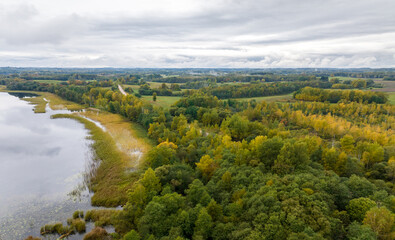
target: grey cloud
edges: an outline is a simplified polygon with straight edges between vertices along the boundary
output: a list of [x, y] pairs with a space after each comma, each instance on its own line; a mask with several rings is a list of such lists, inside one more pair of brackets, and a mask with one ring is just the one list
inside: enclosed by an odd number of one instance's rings
[[[66, 13], [60, 17], [44, 18], [41, 9], [26, 5], [2, 15], [8, 21], [0, 23], [0, 60], [0, 65], [69, 66], [158, 67], [177, 67], [200, 66], [209, 67], [244, 66], [281, 67], [306, 65], [311, 67], [318, 66], [358, 66], [358, 64], [376, 66], [394, 66], [395, 44], [391, 39], [395, 33], [395, 2], [390, 0], [369, 1], [309, 0], [300, 1], [284, 0], [220, 0], [207, 2], [198, 9], [188, 14], [176, 14], [167, 12], [149, 11], [139, 15], [129, 15], [127, 9], [122, 13], [109, 11], [105, 14], [85, 14], [77, 9], [74, 14]], [[377, 42], [374, 49], [369, 49], [372, 42]]]
[[91, 32], [112, 38], [142, 38], [183, 41], [211, 41], [218, 40], [226, 41], [226, 38], [248, 34], [263, 35], [277, 35], [268, 40], [255, 40], [244, 44], [256, 44], [279, 43], [323, 39], [331, 39], [341, 37], [349, 37], [367, 34], [393, 32], [395, 31], [395, 20], [391, 9], [395, 9], [395, 3], [384, 1], [375, 2], [369, 1], [359, 1], [347, 5], [339, 1], [311, 1], [222, 1], [222, 5], [214, 9], [207, 9], [190, 16], [154, 16], [148, 15], [144, 18], [140, 18], [120, 16], [109, 19], [90, 19]]
[[0, 15], [2, 20], [5, 21], [11, 21], [15, 23], [16, 22], [28, 20], [32, 18], [33, 17], [38, 15], [38, 10], [32, 5], [22, 5], [7, 7], [3, 5], [0, 5]]
[[58, 44], [61, 42], [74, 36], [78, 36], [79, 33], [86, 29], [86, 25], [81, 17], [76, 14], [74, 14], [45, 19], [40, 18], [40, 13], [33, 5], [20, 5], [16, 7], [5, 7], [4, 5], [0, 7], [1, 16], [0, 14], [0, 39], [4, 40], [7, 44], [13, 45], [36, 44], [50, 43], [54, 44]]

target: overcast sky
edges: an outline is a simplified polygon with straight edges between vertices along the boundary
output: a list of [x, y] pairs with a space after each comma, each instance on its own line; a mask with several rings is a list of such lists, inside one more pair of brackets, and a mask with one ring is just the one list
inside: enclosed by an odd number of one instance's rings
[[0, 0], [0, 66], [69, 67], [263, 67], [395, 67], [395, 0], [137, 0]]

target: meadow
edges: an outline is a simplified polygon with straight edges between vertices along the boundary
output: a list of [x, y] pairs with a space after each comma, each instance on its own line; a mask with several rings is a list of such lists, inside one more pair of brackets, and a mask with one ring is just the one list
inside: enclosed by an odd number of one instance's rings
[[162, 107], [166, 109], [169, 109], [171, 105], [181, 99], [181, 97], [177, 96], [157, 96], [157, 97], [156, 101], [153, 101], [153, 97], [151, 96], [142, 96], [142, 100], [143, 99], [147, 101], [151, 104], [155, 106]]
[[285, 95], [267, 96], [261, 97], [243, 98], [238, 98], [235, 100], [243, 101], [247, 101], [254, 100], [258, 102], [266, 101], [267, 102], [284, 102], [292, 99], [292, 94], [285, 94]]

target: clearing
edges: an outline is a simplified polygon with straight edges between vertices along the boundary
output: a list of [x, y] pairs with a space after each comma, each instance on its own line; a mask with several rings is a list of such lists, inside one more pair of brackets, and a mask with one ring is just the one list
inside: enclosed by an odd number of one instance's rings
[[255, 100], [258, 102], [264, 101], [269, 102], [282, 102], [287, 101], [292, 99], [292, 93], [283, 95], [268, 96], [260, 97], [242, 98], [237, 98], [234, 100], [245, 101]]

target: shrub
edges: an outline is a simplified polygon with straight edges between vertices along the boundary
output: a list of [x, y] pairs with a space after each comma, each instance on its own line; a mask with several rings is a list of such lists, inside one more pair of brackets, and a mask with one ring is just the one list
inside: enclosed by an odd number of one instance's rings
[[84, 212], [82, 211], [75, 211], [73, 214], [73, 219], [82, 218], [84, 218]]
[[95, 227], [92, 231], [88, 233], [84, 236], [83, 240], [104, 240], [109, 239], [108, 234], [106, 230], [100, 227]]

